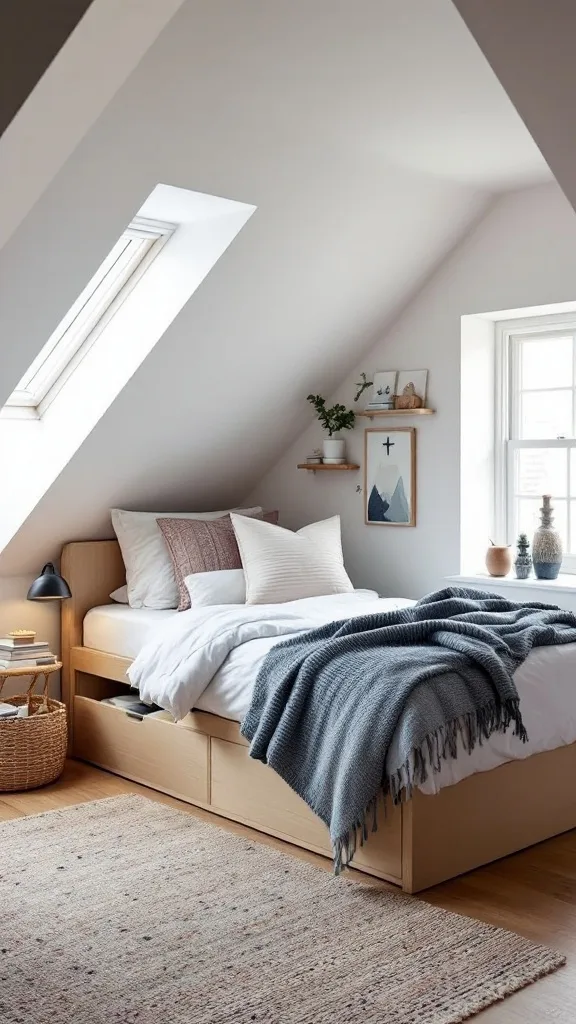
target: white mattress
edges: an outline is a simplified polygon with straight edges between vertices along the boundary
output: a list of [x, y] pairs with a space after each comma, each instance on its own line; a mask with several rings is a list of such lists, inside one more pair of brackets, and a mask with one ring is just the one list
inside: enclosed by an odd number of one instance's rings
[[[576, 645], [535, 648], [514, 676], [520, 698], [523, 718], [530, 740], [525, 745], [512, 735], [512, 728], [503, 734], [495, 734], [469, 755], [461, 747], [457, 759], [443, 762], [441, 772], [433, 775], [419, 788], [428, 793], [434, 793], [477, 772], [490, 770], [512, 759], [520, 759], [576, 741]], [[150, 638], [153, 630], [158, 629], [178, 612], [172, 611], [135, 610], [123, 605], [109, 605], [90, 610], [84, 620], [84, 646], [133, 659]], [[254, 666], [280, 638], [254, 639], [240, 646], [230, 654], [196, 704], [196, 708], [240, 722], [249, 707], [255, 677]]]
[[83, 627], [83, 640], [84, 646], [92, 648], [122, 657], [133, 659], [158, 627], [178, 613], [174, 610], [133, 609], [124, 604], [111, 604], [91, 609], [85, 617]]

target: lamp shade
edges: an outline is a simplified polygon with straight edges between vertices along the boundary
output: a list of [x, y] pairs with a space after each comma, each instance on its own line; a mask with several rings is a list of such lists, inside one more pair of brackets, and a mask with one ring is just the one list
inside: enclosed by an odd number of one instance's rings
[[72, 597], [68, 582], [59, 574], [52, 563], [47, 563], [43, 568], [40, 576], [32, 582], [27, 595], [27, 599], [36, 601], [45, 600], [62, 600]]

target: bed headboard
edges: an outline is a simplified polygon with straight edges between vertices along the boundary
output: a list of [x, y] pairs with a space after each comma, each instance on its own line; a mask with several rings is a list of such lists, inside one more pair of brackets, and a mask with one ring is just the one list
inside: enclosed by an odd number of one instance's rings
[[62, 603], [61, 637], [62, 683], [62, 700], [69, 703], [70, 671], [70, 648], [82, 644], [83, 618], [91, 607], [110, 603], [109, 593], [125, 583], [125, 569], [117, 540], [73, 542], [64, 546], [61, 558], [61, 573], [70, 585], [72, 597]]

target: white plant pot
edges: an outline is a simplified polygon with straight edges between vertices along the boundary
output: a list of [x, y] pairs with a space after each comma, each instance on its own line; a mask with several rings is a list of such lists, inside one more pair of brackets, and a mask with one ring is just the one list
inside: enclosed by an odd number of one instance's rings
[[324, 458], [337, 459], [344, 459], [346, 455], [345, 446], [346, 448], [346, 443], [344, 439], [333, 437], [328, 437], [323, 440], [323, 452]]

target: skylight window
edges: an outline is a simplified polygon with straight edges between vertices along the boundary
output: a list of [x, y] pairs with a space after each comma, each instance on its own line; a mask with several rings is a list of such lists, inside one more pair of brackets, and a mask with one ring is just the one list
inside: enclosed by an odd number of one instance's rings
[[174, 230], [175, 225], [136, 217], [125, 231], [41, 350], [6, 402], [7, 406], [28, 410], [31, 415], [40, 416], [87, 353]]

